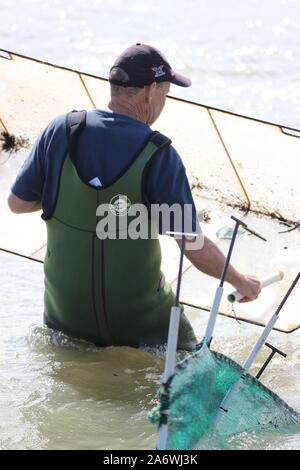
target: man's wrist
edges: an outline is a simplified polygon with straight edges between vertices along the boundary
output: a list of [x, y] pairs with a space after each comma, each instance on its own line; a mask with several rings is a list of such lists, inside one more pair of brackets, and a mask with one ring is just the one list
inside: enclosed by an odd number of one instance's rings
[[226, 281], [232, 285], [237, 290], [239, 290], [240, 287], [243, 282], [243, 275], [241, 274], [233, 268], [231, 268], [226, 278]]

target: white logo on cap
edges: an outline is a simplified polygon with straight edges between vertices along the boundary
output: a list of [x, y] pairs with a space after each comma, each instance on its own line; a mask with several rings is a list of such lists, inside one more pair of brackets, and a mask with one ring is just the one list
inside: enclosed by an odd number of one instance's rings
[[164, 66], [165, 65], [162, 65], [158, 67], [153, 67], [152, 69], [155, 73], [155, 78], [166, 75], [166, 74], [167, 73], [162, 70]]

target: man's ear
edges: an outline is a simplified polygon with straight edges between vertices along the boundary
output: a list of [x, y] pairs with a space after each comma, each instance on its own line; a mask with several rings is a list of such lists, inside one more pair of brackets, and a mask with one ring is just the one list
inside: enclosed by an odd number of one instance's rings
[[152, 102], [157, 85], [156, 82], [154, 82], [150, 85], [146, 85], [144, 88], [145, 92], [145, 100], [147, 104], [150, 104]]

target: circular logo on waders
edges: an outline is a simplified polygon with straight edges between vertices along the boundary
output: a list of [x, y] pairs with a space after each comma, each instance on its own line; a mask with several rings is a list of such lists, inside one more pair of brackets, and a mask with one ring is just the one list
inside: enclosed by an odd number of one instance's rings
[[130, 208], [131, 204], [131, 202], [127, 196], [119, 194], [119, 195], [114, 196], [111, 200], [109, 204], [111, 212], [115, 215], [119, 216], [126, 215], [128, 212]]

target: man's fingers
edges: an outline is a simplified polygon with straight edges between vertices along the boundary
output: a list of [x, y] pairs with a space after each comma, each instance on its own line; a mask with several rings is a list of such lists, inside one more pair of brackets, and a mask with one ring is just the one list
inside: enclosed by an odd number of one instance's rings
[[251, 300], [247, 297], [244, 297], [237, 302], [242, 303], [248, 302]]
[[242, 303], [250, 302], [257, 299], [258, 297], [258, 295], [254, 296], [251, 297], [245, 296], [237, 302]]

